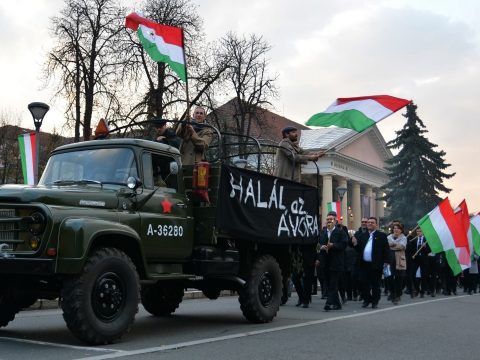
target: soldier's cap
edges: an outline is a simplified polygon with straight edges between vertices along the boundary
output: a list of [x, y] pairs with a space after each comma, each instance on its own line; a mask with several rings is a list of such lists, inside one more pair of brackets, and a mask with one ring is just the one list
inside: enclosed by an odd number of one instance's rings
[[153, 126], [157, 128], [163, 127], [163, 126], [167, 124], [167, 121], [162, 119], [153, 119], [152, 122]]
[[337, 213], [335, 211], [331, 211], [327, 213], [327, 216], [334, 216], [336, 218], [337, 217]]
[[290, 126], [283, 128], [282, 131], [282, 135], [284, 135], [290, 133], [292, 131], [296, 131], [297, 129], [297, 128]]

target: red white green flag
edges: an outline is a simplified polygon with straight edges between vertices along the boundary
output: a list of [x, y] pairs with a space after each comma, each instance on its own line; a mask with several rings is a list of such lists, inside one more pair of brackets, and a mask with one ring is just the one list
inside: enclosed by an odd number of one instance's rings
[[418, 223], [424, 234], [432, 252], [435, 253], [445, 252], [446, 258], [449, 265], [455, 275], [459, 274], [467, 264], [470, 266], [470, 258], [461, 258], [462, 264], [460, 263], [455, 250], [458, 244], [462, 244], [467, 243], [466, 234], [463, 230], [463, 226], [459, 222], [447, 197], [434, 209], [422, 218]]
[[480, 255], [480, 215], [477, 214], [471, 218], [470, 219], [470, 231], [474, 250], [477, 255]]
[[340, 220], [342, 215], [341, 212], [341, 202], [328, 202], [327, 205], [327, 213], [331, 211], [332, 211], [336, 212], [337, 216], [337, 219]]
[[467, 235], [467, 243], [461, 244], [457, 244], [457, 248], [459, 248], [459, 252], [462, 258], [465, 256], [464, 252], [468, 252], [468, 256], [472, 259], [473, 255], [473, 245], [471, 236], [470, 225], [470, 218], [467, 205], [465, 199], [464, 199], [454, 211], [456, 216], [464, 231]]
[[136, 13], [132, 13], [126, 17], [125, 26], [137, 32], [140, 40], [145, 50], [154, 61], [167, 63], [172, 69], [183, 81], [187, 82], [187, 75], [184, 50], [183, 33], [183, 29], [178, 27], [169, 26], [156, 23], [143, 17]]
[[348, 128], [358, 132], [363, 131], [402, 108], [412, 101], [385, 95], [373, 95], [367, 96], [347, 98], [339, 98], [323, 112], [313, 115], [306, 123], [307, 126], [316, 126], [327, 127], [332, 125], [343, 128]]
[[24, 184], [33, 185], [35, 184], [35, 175], [36, 153], [36, 133], [27, 133], [25, 134], [21, 134], [18, 136], [18, 140], [20, 151], [22, 165], [22, 169], [24, 181]]

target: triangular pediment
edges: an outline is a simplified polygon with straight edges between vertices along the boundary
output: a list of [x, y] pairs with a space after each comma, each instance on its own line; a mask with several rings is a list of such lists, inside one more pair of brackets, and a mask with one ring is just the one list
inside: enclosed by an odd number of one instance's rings
[[368, 164], [377, 168], [383, 169], [385, 165], [386, 160], [392, 157], [390, 150], [386, 146], [384, 139], [376, 127], [374, 127], [354, 137], [342, 144], [336, 147], [338, 153], [364, 163]]

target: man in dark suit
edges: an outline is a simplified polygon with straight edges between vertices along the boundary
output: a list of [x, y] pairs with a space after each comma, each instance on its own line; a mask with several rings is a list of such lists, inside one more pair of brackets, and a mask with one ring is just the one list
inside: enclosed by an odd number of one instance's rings
[[360, 256], [359, 261], [360, 281], [362, 292], [363, 302], [362, 307], [367, 308], [371, 303], [373, 308], [377, 308], [380, 297], [380, 285], [384, 264], [387, 264], [389, 259], [389, 246], [386, 234], [377, 229], [377, 219], [374, 217], [369, 217], [367, 222], [368, 236], [363, 236], [358, 239], [356, 237], [352, 238], [352, 244]]
[[[409, 280], [411, 283], [410, 287], [412, 292], [411, 295], [412, 298], [419, 293], [420, 297], [424, 297], [424, 293], [428, 291], [429, 273], [429, 259], [428, 255], [431, 251], [428, 245], [421, 229], [417, 227], [416, 232], [416, 238], [409, 242], [410, 254], [412, 254], [412, 258], [411, 267], [409, 273]], [[420, 268], [420, 281], [418, 281], [416, 275], [419, 268]]]
[[327, 226], [322, 229], [319, 240], [320, 248], [318, 263], [323, 263], [327, 282], [328, 294], [324, 309], [325, 311], [334, 310], [340, 310], [342, 307], [339, 297], [338, 290], [338, 285], [340, 277], [344, 270], [345, 249], [347, 245], [348, 236], [341, 226], [336, 224], [336, 213], [332, 211], [327, 214], [326, 221]]

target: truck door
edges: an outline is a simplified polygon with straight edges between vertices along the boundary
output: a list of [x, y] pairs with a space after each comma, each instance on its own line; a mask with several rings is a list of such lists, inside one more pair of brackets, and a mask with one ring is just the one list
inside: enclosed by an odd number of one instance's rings
[[141, 223], [141, 234], [146, 257], [150, 261], [173, 261], [184, 260], [191, 255], [193, 244], [193, 222], [192, 209], [188, 208], [187, 198], [184, 193], [179, 192], [179, 181], [184, 181], [177, 174], [172, 172], [176, 165], [175, 159], [167, 154], [145, 152], [142, 156], [142, 164], [144, 177], [143, 182], [144, 196], [151, 195], [151, 192], [155, 192], [153, 195], [141, 209], [140, 213]]

